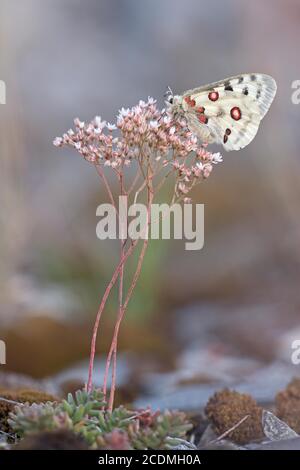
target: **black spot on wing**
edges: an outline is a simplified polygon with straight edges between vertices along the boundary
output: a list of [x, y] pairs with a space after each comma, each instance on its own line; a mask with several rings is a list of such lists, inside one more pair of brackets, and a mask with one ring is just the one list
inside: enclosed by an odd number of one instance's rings
[[241, 76], [238, 81], [239, 84], [243, 82], [244, 81], [244, 77]]
[[246, 95], [248, 95], [249, 92], [247, 87], [246, 86], [243, 90], [243, 94]]
[[233, 91], [233, 90], [232, 86], [228, 83], [229, 84], [226, 84], [224, 89], [227, 91]]
[[252, 74], [250, 77], [251, 82], [252, 81], [256, 81], [256, 75]]

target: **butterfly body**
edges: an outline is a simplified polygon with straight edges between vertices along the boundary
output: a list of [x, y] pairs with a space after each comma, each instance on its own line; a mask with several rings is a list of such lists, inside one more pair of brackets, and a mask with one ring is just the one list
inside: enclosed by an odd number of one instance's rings
[[249, 144], [257, 133], [260, 122], [268, 110], [275, 96], [277, 87], [274, 79], [267, 75], [254, 73], [235, 76], [227, 79], [187, 91], [182, 95], [169, 95], [168, 100], [174, 118], [181, 116], [185, 118], [189, 129], [205, 143], [221, 143], [226, 150], [238, 150]]

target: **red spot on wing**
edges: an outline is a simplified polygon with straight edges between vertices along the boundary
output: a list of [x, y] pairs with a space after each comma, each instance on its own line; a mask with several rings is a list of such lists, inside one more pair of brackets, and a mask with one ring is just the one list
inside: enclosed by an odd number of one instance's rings
[[230, 114], [232, 118], [233, 119], [237, 121], [237, 120], [241, 119], [242, 113], [241, 115], [241, 111], [239, 107], [233, 107], [230, 112]]
[[219, 97], [219, 93], [217, 91], [213, 91], [208, 94], [208, 98], [212, 101], [217, 101]]
[[202, 106], [201, 106], [195, 110], [199, 113], [204, 113], [205, 112], [205, 108]]
[[208, 120], [207, 116], [206, 116], [203, 114], [199, 114], [198, 119], [201, 123], [207, 124]]
[[184, 98], [186, 102], [189, 106], [194, 107], [196, 105], [196, 101], [189, 96], [188, 96]]

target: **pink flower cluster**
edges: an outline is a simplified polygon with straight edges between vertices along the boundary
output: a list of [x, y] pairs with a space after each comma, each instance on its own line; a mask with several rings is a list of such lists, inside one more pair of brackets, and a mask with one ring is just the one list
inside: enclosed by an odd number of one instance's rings
[[221, 163], [223, 161], [222, 157], [220, 153], [212, 153], [208, 151], [204, 147], [197, 149], [196, 153], [196, 157], [191, 165], [190, 161], [188, 164], [177, 159], [172, 162], [173, 167], [177, 172], [177, 180], [176, 191], [177, 195], [184, 195], [190, 192], [191, 189], [199, 180], [208, 178], [213, 168], [213, 164]]
[[[138, 105], [130, 109], [120, 109], [116, 124], [110, 124], [98, 117], [88, 123], [84, 123], [77, 118], [74, 120], [75, 130], [71, 129], [61, 137], [57, 137], [53, 144], [59, 147], [67, 145], [73, 147], [88, 161], [98, 165], [102, 164], [114, 168], [118, 168], [129, 165], [132, 160], [152, 159], [157, 162], [161, 160], [163, 166], [171, 166], [177, 173], [181, 182], [179, 190], [184, 193], [190, 183], [196, 179], [208, 177], [212, 169], [212, 164], [222, 161], [220, 154], [212, 154], [199, 144], [197, 137], [187, 128], [186, 122], [182, 119], [176, 119], [165, 109], [159, 110], [154, 99], [150, 97], [146, 102], [140, 101]], [[190, 165], [185, 161], [192, 152], [195, 157], [195, 164]]]

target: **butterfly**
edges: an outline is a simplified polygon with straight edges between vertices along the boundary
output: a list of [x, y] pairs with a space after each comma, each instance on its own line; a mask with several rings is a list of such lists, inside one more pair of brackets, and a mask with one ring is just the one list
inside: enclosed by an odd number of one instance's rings
[[257, 73], [236, 75], [227, 79], [186, 91], [183, 95], [174, 95], [170, 89], [167, 94], [167, 102], [174, 118], [182, 117], [186, 119], [188, 128], [205, 143], [221, 143], [227, 151], [238, 150], [245, 147], [252, 141], [256, 134], [262, 119], [268, 111], [276, 93], [277, 87], [275, 80], [271, 76]]

